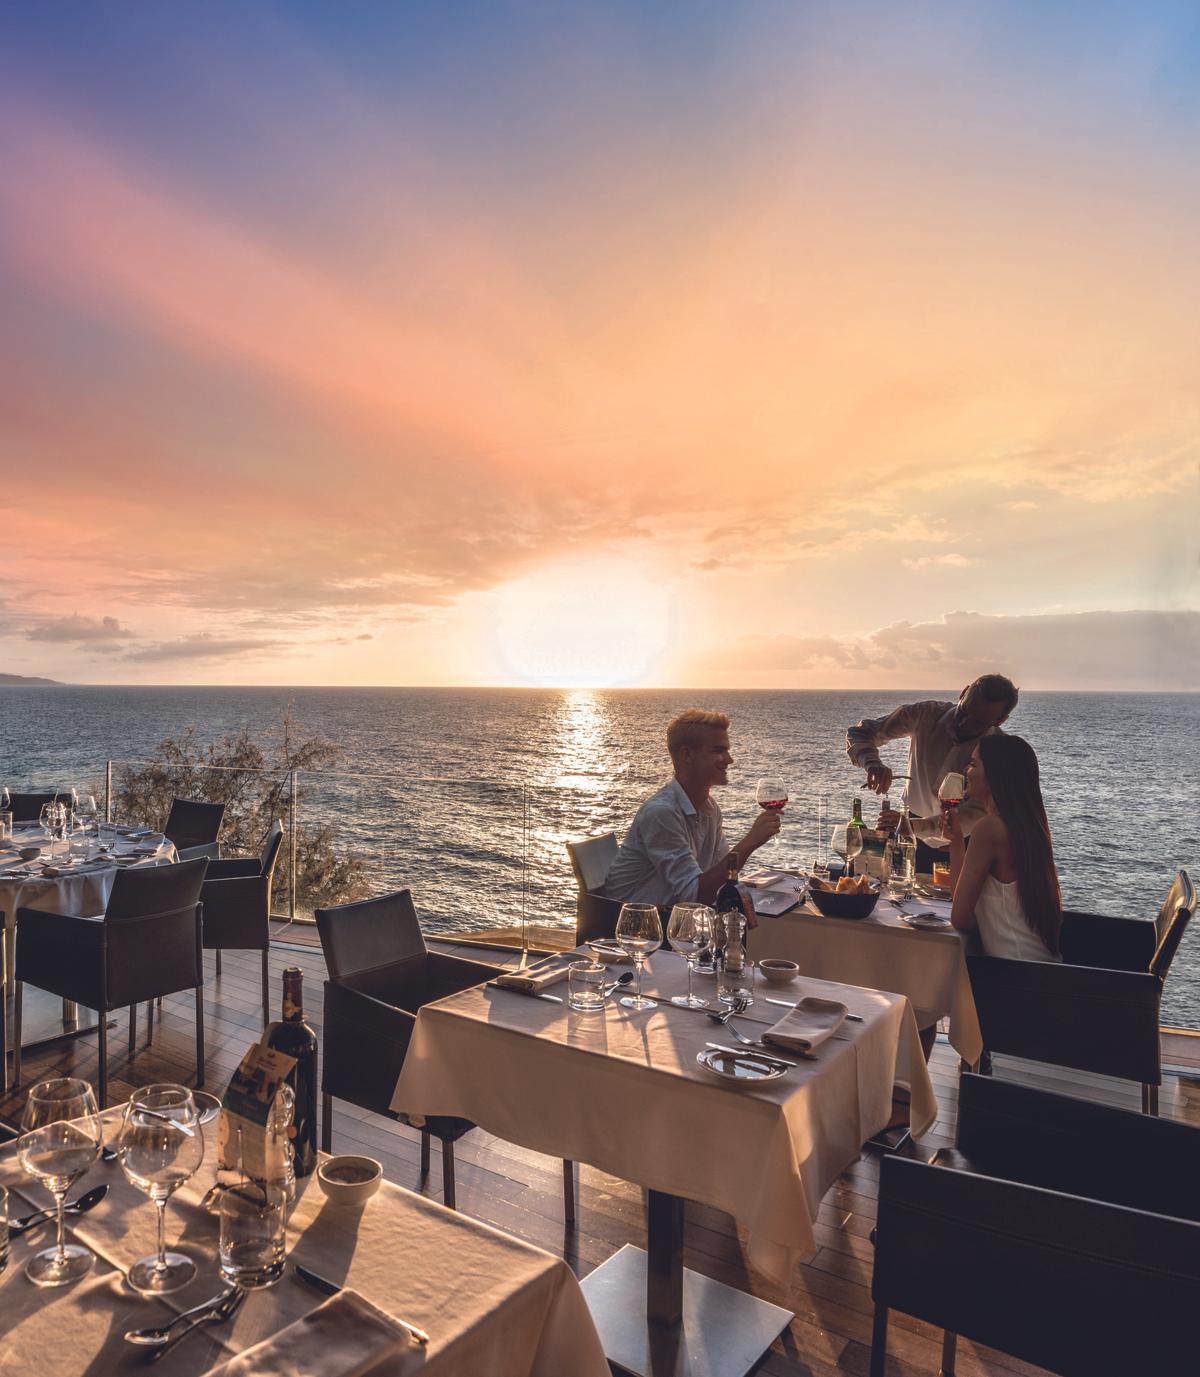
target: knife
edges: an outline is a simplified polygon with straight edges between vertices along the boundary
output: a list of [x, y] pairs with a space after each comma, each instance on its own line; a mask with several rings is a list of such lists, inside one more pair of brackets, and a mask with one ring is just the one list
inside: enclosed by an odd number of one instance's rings
[[[794, 1002], [768, 996], [764, 996], [765, 1002], [782, 1007], [795, 1009], [798, 1005]], [[845, 1020], [860, 1023], [864, 1022], [863, 1016], [849, 1012], [845, 1014]]]
[[[327, 1279], [298, 1263], [293, 1263], [294, 1271], [299, 1279], [326, 1296], [336, 1295], [344, 1288], [339, 1284]], [[408, 1333], [411, 1338], [421, 1346], [430, 1343], [430, 1335], [422, 1329], [396, 1317], [388, 1312], [393, 1321]]]
[[[709, 1041], [704, 1044], [708, 1047], [741, 1057], [756, 1059], [771, 1065], [793, 1068], [798, 1066], [797, 1062], [791, 1061], [748, 1047], [734, 1047]], [[810, 1054], [797, 1054], [805, 1056], [810, 1059], [816, 1059]]]

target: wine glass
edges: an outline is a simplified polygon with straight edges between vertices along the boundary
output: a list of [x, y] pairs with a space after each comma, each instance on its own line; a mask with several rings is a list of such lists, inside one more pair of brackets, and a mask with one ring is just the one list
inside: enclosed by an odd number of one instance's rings
[[95, 1096], [88, 1082], [74, 1078], [57, 1078], [40, 1083], [30, 1090], [22, 1116], [18, 1154], [22, 1169], [39, 1180], [53, 1194], [57, 1210], [57, 1244], [32, 1256], [25, 1273], [38, 1286], [51, 1287], [67, 1284], [85, 1276], [93, 1266], [94, 1256], [85, 1246], [65, 1243], [64, 1202], [71, 1185], [89, 1169], [99, 1155], [104, 1137]]
[[[765, 810], [780, 812], [785, 808], [789, 797], [788, 788], [776, 777], [763, 777], [757, 782], [755, 795], [757, 804]], [[772, 841], [772, 846], [778, 846], [779, 839], [777, 834]]]
[[688, 973], [688, 986], [686, 996], [673, 996], [671, 1002], [682, 1007], [693, 1008], [706, 1008], [709, 1001], [694, 996], [692, 983], [694, 966], [701, 951], [707, 948], [712, 940], [714, 914], [710, 907], [696, 903], [680, 903], [673, 906], [668, 925], [667, 935], [673, 949], [679, 952], [686, 960]]
[[943, 779], [939, 785], [938, 791], [939, 803], [944, 814], [961, 805], [965, 792], [963, 774], [956, 772], [950, 772]]
[[150, 1196], [157, 1208], [158, 1240], [157, 1255], [141, 1259], [130, 1268], [126, 1277], [133, 1288], [145, 1294], [164, 1294], [178, 1290], [196, 1276], [196, 1264], [186, 1255], [165, 1250], [165, 1210], [169, 1196], [193, 1175], [203, 1161], [204, 1145], [199, 1113], [189, 1089], [180, 1085], [158, 1084], [142, 1088], [131, 1097], [116, 1145], [121, 1165], [129, 1182]]
[[846, 874], [852, 876], [854, 872], [854, 860], [863, 850], [862, 827], [848, 824], [845, 828], [844, 852], [847, 864]]
[[657, 906], [650, 904], [625, 903], [621, 908], [615, 931], [616, 942], [634, 959], [637, 975], [635, 995], [621, 997], [620, 1004], [635, 1011], [657, 1008], [656, 1001], [642, 997], [642, 968], [647, 957], [661, 946], [663, 935], [661, 921]]
[[98, 850], [99, 845], [99, 830], [100, 812], [94, 794], [85, 794], [81, 798], [77, 812], [77, 817], [83, 828], [85, 837], [89, 839], [86, 852], [91, 853], [91, 845], [90, 838], [94, 836]]
[[11, 796], [8, 786], [0, 786], [0, 811], [9, 811], [11, 808]]

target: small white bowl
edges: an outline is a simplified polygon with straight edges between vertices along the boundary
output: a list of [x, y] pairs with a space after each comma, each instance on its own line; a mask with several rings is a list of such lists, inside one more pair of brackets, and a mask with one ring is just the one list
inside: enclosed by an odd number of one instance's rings
[[766, 958], [758, 962], [759, 969], [769, 984], [782, 985], [789, 983], [796, 978], [799, 973], [799, 966], [794, 962], [788, 960], [772, 958]]
[[377, 1192], [382, 1180], [382, 1164], [376, 1160], [365, 1156], [342, 1155], [329, 1158], [319, 1164], [317, 1171], [318, 1184], [326, 1196], [334, 1203], [361, 1204]]

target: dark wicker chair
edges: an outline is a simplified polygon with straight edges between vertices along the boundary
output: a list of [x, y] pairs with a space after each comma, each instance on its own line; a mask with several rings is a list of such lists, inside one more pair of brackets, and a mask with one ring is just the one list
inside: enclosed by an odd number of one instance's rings
[[216, 951], [216, 972], [221, 975], [221, 950], [260, 950], [264, 1027], [270, 1020], [269, 967], [271, 891], [273, 876], [284, 834], [281, 822], [274, 821], [258, 858], [210, 860], [201, 896], [203, 907], [203, 948]]
[[[410, 892], [406, 889], [374, 899], [316, 911], [316, 919], [329, 976], [324, 988], [322, 1095], [322, 1149], [332, 1151], [332, 1101], [342, 1098], [371, 1112], [407, 1122], [390, 1107], [420, 1007], [479, 984], [500, 973], [501, 968], [427, 950]], [[421, 1127], [421, 1175], [429, 1174], [431, 1135], [442, 1144], [444, 1203], [455, 1208], [454, 1143], [475, 1126], [470, 1120], [452, 1116], [428, 1116]], [[567, 1221], [574, 1222], [574, 1174], [570, 1162], [563, 1163]]]
[[[1195, 1126], [968, 1073], [959, 1079], [956, 1148], [939, 1150], [932, 1160], [935, 1165], [1200, 1224], [1200, 1188], [1194, 1168], [1200, 1156], [1200, 1131]], [[952, 1372], [955, 1335], [948, 1332], [943, 1345], [943, 1371]]]
[[181, 860], [193, 859], [203, 855], [215, 861], [220, 855], [218, 839], [225, 808], [224, 803], [212, 803], [174, 798], [163, 833], [174, 844]]
[[1064, 914], [1063, 963], [1013, 961], [970, 953], [967, 963], [985, 1045], [990, 1051], [1140, 1082], [1144, 1113], [1156, 1114], [1161, 1072], [1159, 1011], [1164, 981], [1196, 904], [1196, 893], [1186, 872], [1178, 873], [1155, 922], [1070, 912]]
[[96, 1011], [99, 1015], [99, 1099], [102, 1109], [107, 1103], [107, 1014], [122, 1007], [130, 1007], [130, 1058], [134, 1052], [137, 1003], [192, 988], [196, 998], [196, 1085], [204, 1085], [204, 1045], [200, 895], [208, 860], [200, 858], [175, 865], [118, 871], [104, 915], [90, 918], [18, 908], [15, 962], [16, 992], [14, 1014], [14, 1085], [20, 1086], [22, 991], [25, 982]]

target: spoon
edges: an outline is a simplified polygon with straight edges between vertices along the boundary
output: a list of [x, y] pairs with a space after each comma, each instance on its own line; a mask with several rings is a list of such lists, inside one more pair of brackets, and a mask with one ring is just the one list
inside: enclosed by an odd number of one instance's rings
[[[109, 1188], [107, 1183], [95, 1187], [64, 1207], [64, 1213], [77, 1215], [88, 1212], [104, 1199]], [[18, 1237], [29, 1231], [54, 1218], [56, 1213], [55, 1209], [44, 1209], [9, 1224], [9, 1237]]]
[[624, 973], [615, 980], [607, 984], [603, 988], [603, 993], [606, 998], [612, 995], [619, 987], [632, 982], [633, 978], [633, 972], [629, 971]]
[[246, 1299], [248, 1291], [236, 1286], [230, 1293], [218, 1302], [209, 1304], [208, 1308], [190, 1320], [187, 1326], [179, 1330], [167, 1340], [152, 1347], [148, 1361], [152, 1363], [157, 1361], [176, 1346], [191, 1333], [204, 1324], [213, 1322], [223, 1323], [231, 1318]]

